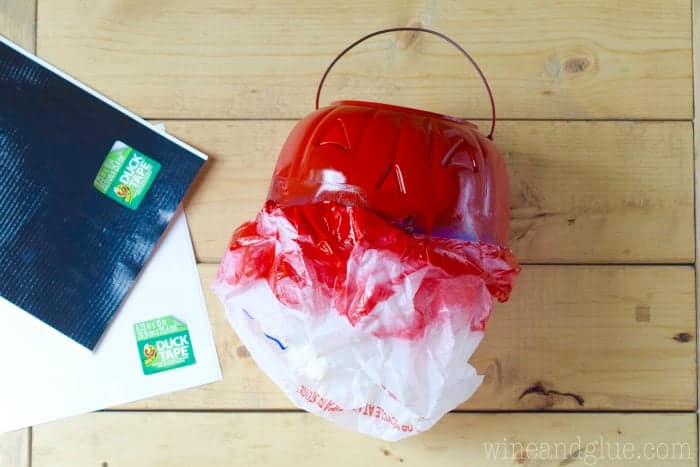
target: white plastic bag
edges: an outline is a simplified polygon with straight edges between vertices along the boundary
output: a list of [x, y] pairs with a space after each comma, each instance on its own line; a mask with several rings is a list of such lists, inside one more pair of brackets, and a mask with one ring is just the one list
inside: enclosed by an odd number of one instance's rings
[[[225, 306], [228, 319], [257, 363], [297, 406], [359, 432], [388, 440], [397, 440], [427, 430], [446, 413], [471, 396], [483, 379], [468, 362], [481, 340], [494, 296], [506, 297], [518, 268], [507, 251], [495, 246], [444, 239], [420, 240], [402, 232], [371, 213], [358, 209], [325, 203], [311, 206], [280, 208], [268, 205], [252, 223], [245, 224], [236, 233], [221, 265], [214, 289]], [[311, 217], [322, 222], [309, 229]]]

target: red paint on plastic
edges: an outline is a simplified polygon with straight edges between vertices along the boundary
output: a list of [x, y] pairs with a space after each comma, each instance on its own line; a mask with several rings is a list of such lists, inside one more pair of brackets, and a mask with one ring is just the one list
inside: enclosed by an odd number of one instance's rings
[[[323, 313], [334, 308], [355, 327], [377, 307], [395, 293], [407, 276], [422, 269], [426, 271], [413, 298], [414, 314], [408, 324], [378, 328], [373, 333], [379, 337], [421, 338], [428, 326], [439, 320], [443, 309], [462, 309], [473, 330], [482, 330], [490, 312], [492, 296], [503, 302], [507, 299], [519, 269], [517, 262], [509, 249], [481, 242], [417, 236], [390, 224], [374, 213], [364, 208], [350, 207], [331, 202], [281, 207], [269, 201], [255, 221], [242, 225], [234, 234], [227, 254], [223, 261], [219, 279], [233, 286], [243, 286], [259, 279], [265, 279], [278, 300], [286, 306], [310, 313]], [[381, 261], [375, 266], [352, 269], [365, 252], [378, 252], [400, 264], [400, 273], [386, 276], [387, 263]], [[310, 299], [318, 306], [310, 306]], [[488, 292], [485, 297], [483, 285]]]

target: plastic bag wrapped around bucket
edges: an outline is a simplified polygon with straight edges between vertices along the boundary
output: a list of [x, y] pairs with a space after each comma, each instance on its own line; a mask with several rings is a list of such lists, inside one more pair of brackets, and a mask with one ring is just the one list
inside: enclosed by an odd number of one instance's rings
[[326, 202], [281, 208], [270, 202], [254, 221], [238, 229], [220, 267], [215, 290], [226, 306], [227, 316], [256, 362], [300, 408], [319, 414], [349, 428], [392, 441], [428, 429], [445, 413], [469, 397], [483, 380], [467, 362], [481, 340], [494, 297], [507, 298], [517, 269], [509, 251], [487, 243], [439, 238], [428, 239], [411, 235], [365, 209]]
[[505, 165], [490, 137], [485, 137], [468, 121], [422, 111], [376, 103], [345, 101], [317, 110], [300, 121], [287, 139], [274, 172], [267, 203], [254, 220], [236, 229], [222, 262], [213, 288], [225, 306], [227, 317], [257, 363], [297, 406], [349, 428], [387, 440], [397, 440], [428, 429], [441, 417], [472, 395], [483, 379], [468, 362], [481, 340], [494, 300], [506, 301], [520, 268], [507, 246], [510, 195]]

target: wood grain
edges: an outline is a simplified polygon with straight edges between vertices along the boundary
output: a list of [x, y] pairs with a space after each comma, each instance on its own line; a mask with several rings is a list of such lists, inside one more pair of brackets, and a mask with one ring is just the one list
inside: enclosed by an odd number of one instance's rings
[[[496, 140], [507, 161], [512, 189], [511, 246], [522, 262], [583, 263], [620, 263], [649, 262], [689, 263], [694, 260], [693, 213], [693, 172], [692, 125], [687, 122], [528, 122], [499, 122], [499, 135]], [[206, 262], [218, 261], [234, 228], [253, 217], [262, 207], [277, 154], [294, 123], [289, 121], [261, 121], [211, 122], [171, 121], [166, 123], [169, 131], [210, 154], [211, 159], [186, 203], [198, 260]]]
[[[324, 0], [282, 1], [173, 0], [144, 2], [136, 0], [39, 0], [38, 52], [43, 58], [74, 75], [141, 115], [157, 118], [299, 118], [311, 109], [316, 84], [326, 66], [341, 49], [367, 32], [392, 26], [421, 25], [444, 32], [468, 48], [486, 72], [496, 93], [501, 118], [574, 119], [691, 119], [692, 112], [691, 18], [688, 0], [664, 0], [561, 2], [553, 0], [484, 2], [476, 0], [457, 2], [410, 0], [387, 2], [362, 0], [329, 6]], [[489, 115], [483, 87], [465, 59], [437, 38], [403, 34], [374, 39], [338, 65], [329, 82], [323, 102], [341, 97], [380, 100], [475, 118]]]
[[0, 0], [0, 34], [17, 43], [27, 50], [33, 52], [36, 44], [36, 13], [37, 7], [36, 0]]
[[[483, 385], [472, 399], [460, 407], [465, 410], [695, 410], [696, 403], [694, 273], [691, 267], [644, 266], [526, 266], [508, 303], [497, 306], [489, 322], [486, 335], [472, 362], [485, 377]], [[268, 409], [288, 409], [294, 407], [259, 369], [226, 321], [222, 306], [209, 290], [215, 274], [215, 265], [200, 265], [200, 272], [224, 376], [222, 382], [124, 406], [129, 409], [185, 409], [189, 410]]]
[[52, 467], [58, 465], [77, 467], [113, 466], [148, 467], [158, 465], [173, 467], [241, 465], [246, 466], [317, 465], [340, 467], [361, 465], [384, 466], [442, 466], [581, 465], [616, 466], [620, 465], [689, 467], [697, 465], [696, 419], [694, 414], [450, 414], [428, 432], [398, 443], [389, 443], [340, 429], [325, 421], [305, 413], [100, 413], [40, 427], [35, 430], [33, 467]]
[[29, 455], [30, 453], [30, 436], [29, 429], [26, 429], [3, 434], [0, 434], [0, 467], [30, 467]]
[[[400, 0], [395, 2], [360, 1], [330, 6], [327, 2], [190, 0], [38, 0], [38, 54], [140, 114], [157, 119], [278, 119], [273, 121], [168, 121], [169, 130], [213, 156], [185, 203], [199, 261], [217, 262], [233, 229], [260, 209], [278, 151], [294, 121], [311, 110], [315, 86], [324, 68], [341, 48], [368, 31], [390, 26], [421, 25], [445, 32], [467, 47], [483, 67], [495, 91], [501, 119], [676, 120], [686, 121], [623, 122], [500, 121], [495, 137], [508, 162], [513, 190], [512, 247], [525, 263], [690, 263], [695, 262], [693, 182], [693, 77], [690, 4], [687, 0], [557, 2]], [[226, 321], [221, 306], [209, 291], [216, 265], [203, 264], [200, 271], [225, 377], [222, 382], [128, 405], [115, 412], [93, 414], [33, 429], [32, 466], [273, 465], [586, 465], [586, 450], [567, 449], [561, 458], [542, 460], [521, 449], [499, 460], [486, 459], [484, 442], [576, 443], [631, 444], [640, 457], [629, 465], [697, 465], [697, 414], [537, 413], [456, 413], [448, 415], [432, 431], [405, 442], [388, 444], [345, 431], [308, 414], [267, 412], [294, 407], [259, 370]], [[526, 266], [510, 302], [497, 307], [473, 363], [487, 377], [480, 391], [459, 410], [629, 411], [697, 410], [695, 271], [687, 266], [534, 266]], [[323, 103], [341, 97], [379, 100], [481, 119], [489, 113], [483, 89], [464, 59], [434, 38], [403, 34], [374, 39], [340, 62], [323, 94]], [[34, 2], [0, 0], [0, 33], [34, 48]], [[29, 466], [28, 430], [0, 436], [0, 466]], [[608, 454], [594, 465], [622, 465]], [[658, 458], [665, 448], [678, 450], [676, 458]], [[124, 410], [186, 410], [182, 412], [132, 412]], [[695, 51], [700, 50], [696, 24]]]

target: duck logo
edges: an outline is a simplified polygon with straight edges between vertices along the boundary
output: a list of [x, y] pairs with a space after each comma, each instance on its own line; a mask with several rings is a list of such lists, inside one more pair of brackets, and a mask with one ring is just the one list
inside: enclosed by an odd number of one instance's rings
[[126, 203], [128, 204], [132, 202], [133, 198], [131, 190], [129, 186], [125, 184], [120, 184], [114, 188], [114, 192], [118, 197], [123, 198]]
[[145, 344], [143, 348], [144, 366], [151, 366], [157, 359], [158, 354], [157, 351], [157, 347], [150, 344]]

